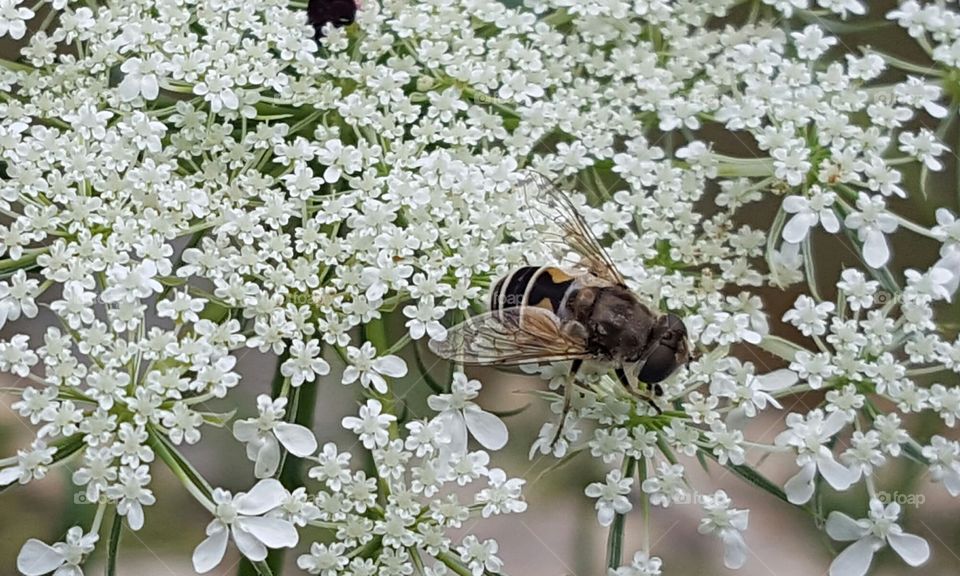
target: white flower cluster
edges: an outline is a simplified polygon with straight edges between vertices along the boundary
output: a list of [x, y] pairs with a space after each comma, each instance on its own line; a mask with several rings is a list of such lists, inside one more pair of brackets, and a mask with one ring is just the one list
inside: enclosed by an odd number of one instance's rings
[[[396, 417], [383, 413], [381, 403], [372, 399], [360, 408], [359, 417], [345, 417], [342, 424], [356, 433], [364, 446], [371, 450], [376, 474], [370, 478], [363, 470], [352, 469], [350, 453], [342, 452], [332, 443], [327, 443], [315, 458], [316, 465], [309, 469], [309, 476], [324, 484], [309, 512], [302, 510], [308, 523], [335, 531], [336, 540], [332, 543], [313, 543], [308, 554], [298, 557], [298, 566], [311, 574], [396, 575], [408, 574], [408, 565], [424, 566], [424, 559], [431, 559], [432, 569], [445, 574], [453, 554], [476, 576], [489, 571], [498, 572], [502, 564], [497, 555], [498, 545], [495, 540], [480, 541], [475, 535], [465, 535], [457, 545], [446, 531], [461, 529], [469, 518], [523, 512], [527, 506], [521, 495], [523, 479], [509, 478], [502, 469], [489, 467], [489, 455], [483, 451], [459, 451], [456, 428], [448, 423], [449, 412], [443, 411], [431, 420], [416, 420], [405, 423], [406, 437], [398, 437], [395, 425]], [[450, 490], [452, 486], [469, 487], [476, 492], [465, 500], [463, 490]], [[357, 553], [370, 548], [381, 550], [374, 558]]]
[[[883, 469], [904, 458], [924, 464], [953, 497], [960, 494], [960, 445], [946, 435], [916, 436], [904, 424], [913, 413], [934, 413], [951, 429], [960, 415], [960, 340], [946, 337], [934, 307], [951, 299], [960, 282], [960, 220], [945, 206], [927, 226], [892, 211], [899, 198], [928, 194], [929, 173], [946, 169], [945, 129], [926, 127], [955, 117], [960, 50], [960, 14], [954, 4], [905, 2], [884, 17], [903, 28], [932, 59], [926, 67], [869, 49], [851, 51], [825, 21], [784, 29], [775, 22], [815, 8], [855, 23], [868, 6], [856, 0], [761, 0], [740, 17], [735, 0], [529, 0], [514, 10], [495, 0], [364, 1], [353, 25], [312, 30], [303, 6], [283, 0], [131, 0], [93, 8], [55, 0], [28, 7], [20, 0], [0, 0], [0, 35], [21, 41], [18, 59], [0, 62], [0, 329], [0, 370], [23, 380], [12, 407], [37, 430], [35, 440], [0, 462], [0, 485], [27, 484], [68, 459], [76, 465], [72, 480], [99, 509], [95, 522], [51, 546], [30, 538], [17, 559], [22, 574], [75, 574], [98, 541], [104, 511], [112, 506], [137, 531], [154, 501], [152, 467], [167, 465], [214, 518], [193, 557], [199, 573], [217, 566], [230, 539], [256, 567], [274, 549], [296, 546], [305, 525], [329, 529], [331, 541], [312, 544], [297, 564], [310, 574], [497, 573], [498, 543], [448, 535], [469, 517], [524, 511], [520, 479], [509, 479], [484, 450], [469, 451], [471, 437], [490, 451], [508, 442], [505, 424], [475, 403], [480, 385], [459, 372], [428, 400], [434, 419], [406, 421], [393, 384], [409, 372], [401, 353], [415, 356], [425, 380], [418, 341], [443, 338], [451, 321], [473, 313], [495, 279], [521, 264], [559, 262], [517, 186], [533, 171], [571, 183], [574, 201], [636, 293], [655, 307], [682, 315], [700, 357], [663, 384], [658, 413], [627, 392], [601, 368], [579, 381], [566, 422], [546, 422], [530, 451], [563, 456], [583, 451], [611, 466], [605, 480], [587, 486], [602, 525], [621, 530], [633, 494], [664, 507], [692, 498], [682, 459], [705, 456], [796, 506], [819, 498], [818, 485], [845, 492], [862, 483], [873, 498], [868, 518], [857, 522], [835, 511], [825, 522], [828, 535], [852, 543], [830, 568], [834, 576], [861, 576], [877, 549], [888, 544], [913, 566], [925, 562], [930, 550], [896, 525], [900, 510], [876, 506]], [[204, 425], [225, 426], [233, 417], [237, 358], [250, 348], [279, 357], [275, 390], [258, 398], [256, 415], [229, 423], [255, 469], [257, 484], [238, 495], [212, 488], [177, 448], [201, 441]], [[348, 451], [315, 438], [300, 401], [337, 378], [368, 398], [357, 416], [343, 421], [373, 458], [376, 476], [351, 468]], [[745, 564], [748, 515], [721, 490], [702, 497], [700, 532], [720, 539], [729, 568]], [[771, 445], [748, 440], [744, 423], [806, 391], [824, 398], [812, 411], [786, 414], [786, 426]], [[788, 453], [800, 469], [781, 489], [749, 465], [751, 455]], [[850, 250], [850, 260], [835, 280], [815, 271], [812, 242]], [[313, 459], [320, 492], [286, 484], [287, 458]], [[937, 256], [907, 261], [892, 251], [891, 235], [911, 234]], [[611, 575], [660, 574], [662, 561], [643, 549]], [[802, 292], [782, 318], [768, 318], [769, 286]], [[744, 346], [758, 346], [782, 360], [782, 367], [767, 368], [731, 355]], [[566, 383], [566, 365], [539, 368], [553, 388]], [[737, 153], [713, 144], [719, 132], [745, 144]], [[763, 205], [777, 212], [769, 222], [744, 217]], [[481, 484], [470, 500], [446, 487]], [[42, 321], [46, 330], [35, 340], [22, 327]], [[790, 341], [776, 334], [785, 325], [800, 333]], [[347, 365], [331, 378], [334, 355]]]

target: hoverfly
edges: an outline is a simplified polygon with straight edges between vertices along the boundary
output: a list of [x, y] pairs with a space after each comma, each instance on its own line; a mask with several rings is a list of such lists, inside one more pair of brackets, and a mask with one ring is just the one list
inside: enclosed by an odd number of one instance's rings
[[[500, 279], [492, 290], [488, 312], [472, 317], [450, 329], [444, 341], [431, 340], [430, 347], [439, 357], [467, 364], [500, 366], [572, 360], [560, 423], [553, 441], [558, 439], [571, 403], [573, 379], [585, 360], [599, 361], [614, 366], [618, 379], [628, 392], [647, 401], [660, 413], [650, 394], [663, 395], [659, 383], [693, 358], [686, 328], [680, 316], [661, 312], [645, 304], [627, 287], [624, 279], [574, 204], [558, 187], [543, 176], [535, 175], [524, 184], [525, 191], [534, 190], [536, 198], [527, 197], [527, 204], [556, 225], [556, 231], [543, 239], [560, 243], [580, 256], [578, 267], [569, 270], [550, 265], [520, 267]], [[637, 379], [648, 386], [646, 394], [633, 382]]]
[[319, 40], [323, 35], [323, 31], [326, 24], [331, 23], [335, 27], [342, 27], [353, 23], [356, 17], [356, 13], [360, 6], [361, 0], [309, 0], [307, 8], [308, 20], [315, 30], [315, 40]]

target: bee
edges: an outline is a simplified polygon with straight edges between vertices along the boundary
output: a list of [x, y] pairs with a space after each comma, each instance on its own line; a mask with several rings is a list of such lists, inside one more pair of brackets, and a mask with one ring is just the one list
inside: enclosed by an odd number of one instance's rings
[[[528, 204], [555, 225], [555, 231], [542, 237], [549, 242], [559, 242], [577, 254], [580, 260], [574, 270], [551, 265], [520, 267], [497, 281], [491, 293], [488, 312], [470, 318], [449, 330], [445, 341], [430, 340], [432, 352], [443, 358], [465, 364], [499, 366], [572, 360], [565, 391], [562, 415], [553, 442], [557, 441], [571, 404], [573, 382], [584, 361], [597, 361], [612, 366], [620, 382], [631, 394], [647, 401], [660, 412], [651, 394], [658, 396], [663, 393], [660, 383], [693, 358], [683, 319], [673, 313], [663, 313], [645, 303], [627, 287], [624, 278], [571, 200], [553, 182], [537, 174], [523, 184]], [[529, 193], [532, 189], [536, 197], [532, 203]], [[636, 380], [645, 384], [644, 391]]]

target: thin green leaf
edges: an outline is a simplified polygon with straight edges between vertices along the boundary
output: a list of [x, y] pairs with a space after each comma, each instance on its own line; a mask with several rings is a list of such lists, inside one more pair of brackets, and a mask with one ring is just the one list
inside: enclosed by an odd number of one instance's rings
[[934, 68], [918, 65], [908, 61], [901, 59], [880, 51], [871, 49], [864, 52], [875, 54], [880, 57], [887, 63], [894, 67], [908, 72], [917, 73], [928, 76], [941, 77], [945, 75], [944, 71]]
[[[703, 451], [698, 451], [696, 456], [699, 463], [701, 467], [708, 476], [710, 475], [710, 471], [706, 461], [706, 457], [704, 456]], [[710, 453], [712, 457], [712, 452], [710, 452]]]
[[0, 260], [0, 279], [9, 277], [18, 270], [23, 269], [29, 269], [35, 266], [37, 258], [39, 255], [46, 252], [46, 250], [42, 250], [35, 253], [28, 255], [16, 260], [8, 259]]
[[786, 220], [786, 213], [781, 206], [771, 226], [767, 239], [765, 255], [768, 269], [770, 273], [771, 282], [775, 285], [780, 285], [780, 280], [777, 271], [777, 267], [774, 261], [774, 254], [776, 250], [777, 244], [781, 237]]
[[921, 168], [919, 179], [919, 185], [922, 198], [926, 201], [928, 197], [927, 188], [927, 182], [929, 175], [929, 169], [926, 163], [922, 163]]
[[177, 287], [185, 285], [187, 282], [185, 279], [174, 276], [160, 276], [156, 278], [163, 286], [170, 287]]
[[758, 347], [776, 356], [788, 361], [793, 361], [797, 353], [803, 350], [802, 347], [792, 342], [780, 337], [771, 335], [768, 335], [763, 337]]
[[473, 576], [472, 572], [462, 564], [460, 560], [452, 554], [448, 552], [441, 552], [434, 557], [459, 576]]
[[256, 571], [259, 576], [273, 576], [273, 572], [269, 566], [266, 561], [259, 561], [257, 562], [252, 562], [251, 564]]
[[200, 413], [204, 421], [209, 424], [216, 427], [222, 428], [233, 419], [236, 413], [236, 409], [223, 413], [207, 412], [202, 412]]
[[0, 66], [1, 66], [10, 70], [21, 72], [28, 72], [28, 73], [36, 71], [37, 69], [31, 66], [21, 63], [9, 60], [4, 58], [0, 58]]
[[119, 548], [119, 543], [122, 531], [123, 519], [119, 512], [116, 512], [113, 519], [108, 542], [106, 566], [105, 571], [106, 576], [116, 576], [116, 565]]
[[[745, 465], [736, 465], [728, 462], [724, 467], [749, 483], [762, 490], [793, 506], [786, 494], [778, 485], [774, 483], [761, 473], [749, 466]], [[716, 457], [710, 452], [701, 450], [700, 452], [705, 454], [716, 460]]]
[[928, 466], [932, 463], [923, 455], [922, 450], [923, 447], [913, 439], [911, 437], [907, 442], [901, 445], [902, 448], [905, 455], [912, 460], [922, 465]]
[[816, 271], [814, 259], [812, 255], [811, 240], [810, 234], [808, 234], [801, 244], [803, 259], [804, 270], [809, 289], [812, 296], [819, 301], [823, 300], [819, 292], [817, 285]]
[[213, 490], [211, 486], [179, 452], [173, 444], [160, 432], [148, 424], [147, 428], [148, 434], [148, 444], [153, 448], [155, 452], [183, 483], [188, 490], [197, 490], [209, 503]]
[[549, 474], [563, 467], [572, 461], [577, 456], [584, 451], [584, 448], [579, 448], [574, 450], [573, 450], [539, 473], [535, 479], [531, 483], [531, 485], [538, 483]]
[[611, 569], [616, 569], [621, 565], [624, 534], [625, 515], [621, 514], [616, 514], [608, 532], [607, 551], [607, 567]]
[[[608, 533], [607, 548], [607, 566], [613, 570], [620, 566], [622, 562], [625, 525], [625, 515], [616, 513]], [[624, 465], [623, 478], [631, 478], [635, 472], [636, 464], [636, 460], [632, 458], [628, 458]]]
[[657, 441], [658, 447], [666, 459], [672, 464], [677, 464], [678, 460], [676, 456], [670, 447], [666, 442], [662, 435], [658, 434], [657, 437]]
[[877, 20], [859, 21], [855, 23], [849, 22], [843, 22], [822, 17], [811, 11], [805, 10], [801, 10], [796, 13], [802, 21], [817, 25], [832, 34], [846, 34], [868, 32], [872, 32], [884, 28], [894, 26], [895, 22], [888, 20]]

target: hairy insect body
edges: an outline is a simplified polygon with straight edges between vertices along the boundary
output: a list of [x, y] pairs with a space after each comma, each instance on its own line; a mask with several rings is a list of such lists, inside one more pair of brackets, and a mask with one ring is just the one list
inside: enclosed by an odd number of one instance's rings
[[586, 329], [588, 350], [600, 358], [612, 361], [617, 364], [623, 364], [635, 362], [644, 354], [655, 332], [656, 316], [630, 292], [626, 289], [618, 286], [606, 286], [600, 287], [586, 286], [575, 293], [569, 302], [572, 319], [584, 325]]
[[627, 288], [626, 281], [582, 216], [580, 208], [548, 181], [534, 176], [526, 184], [538, 197], [530, 207], [551, 225], [542, 232], [544, 241], [557, 243], [580, 256], [574, 271], [550, 265], [519, 267], [495, 283], [490, 298], [490, 310], [470, 317], [449, 329], [445, 340], [430, 340], [430, 347], [438, 356], [466, 364], [501, 366], [570, 361], [570, 385], [566, 386], [561, 422], [556, 431], [554, 441], [558, 438], [571, 402], [572, 381], [584, 361], [595, 360], [608, 363], [626, 389], [650, 402], [654, 409], [661, 410], [648, 394], [663, 394], [659, 384], [692, 358], [685, 325], [679, 316], [652, 308]]
[[588, 353], [595, 358], [621, 364], [638, 361], [656, 331], [656, 315], [627, 289], [619, 286], [604, 286], [603, 282], [587, 273], [571, 273], [554, 266], [526, 266], [514, 270], [496, 283], [490, 297], [490, 311], [497, 311], [515, 308], [519, 309], [521, 324], [528, 306], [548, 310], [559, 319], [562, 329], [567, 335], [584, 339]]

